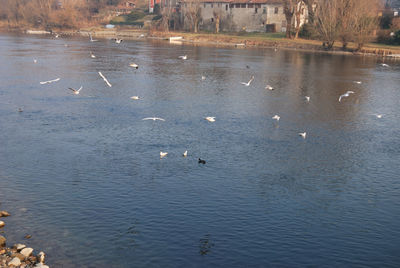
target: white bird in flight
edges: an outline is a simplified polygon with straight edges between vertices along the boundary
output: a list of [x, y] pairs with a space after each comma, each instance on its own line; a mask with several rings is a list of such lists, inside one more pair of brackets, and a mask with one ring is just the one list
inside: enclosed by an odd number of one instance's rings
[[354, 83], [358, 84], [362, 84], [362, 81], [354, 81]]
[[186, 60], [187, 59], [187, 55], [184, 55], [182, 56], [177, 57], [183, 60]]
[[136, 64], [132, 62], [132, 63], [129, 64], [129, 66], [134, 68], [137, 69], [138, 69], [139, 66]]
[[305, 96], [306, 101], [309, 102], [310, 101], [310, 97], [309, 96]]
[[138, 97], [140, 96], [133, 96], [131, 97], [130, 98], [130, 99], [137, 100], [141, 99]]
[[93, 39], [91, 34], [89, 34], [90, 40], [90, 42], [96, 42], [99, 40], [95, 40]]
[[187, 150], [183, 153], [183, 157], [187, 157], [188, 151]]
[[82, 86], [78, 89], [77, 90], [73, 88], [68, 88], [73, 91], [75, 95], [78, 95], [80, 93], [80, 89], [81, 91], [83, 87]]
[[304, 140], [306, 137], [306, 132], [301, 132], [303, 133], [298, 133], [298, 135], [302, 137]]
[[240, 83], [246, 86], [250, 86], [251, 82], [254, 80], [254, 76], [252, 76], [250, 80], [246, 83], [244, 82], [242, 82]]
[[146, 118], [141, 119], [144, 120], [150, 120], [157, 121], [155, 120], [165, 121], [165, 119], [157, 117], [148, 117]]
[[164, 152], [160, 151], [160, 158], [161, 158], [165, 157], [168, 153], [169, 152]]
[[106, 84], [110, 87], [112, 87], [112, 86], [106, 78], [101, 72], [98, 72], [101, 77], [102, 77]]
[[57, 78], [52, 80], [40, 82], [40, 84], [44, 84], [56, 82], [60, 80], [60, 78]]
[[373, 114], [379, 119], [383, 117], [383, 114]]
[[210, 122], [215, 122], [215, 117], [205, 117], [205, 121], [206, 120]]
[[341, 99], [344, 97], [349, 97], [351, 93], [352, 94], [356, 93], [352, 91], [347, 91], [347, 92], [341, 95], [340, 96], [338, 101], [341, 102]]
[[278, 121], [280, 120], [280, 116], [279, 115], [275, 115], [271, 118]]
[[271, 90], [275, 90], [274, 89], [271, 85], [266, 85], [265, 89]]

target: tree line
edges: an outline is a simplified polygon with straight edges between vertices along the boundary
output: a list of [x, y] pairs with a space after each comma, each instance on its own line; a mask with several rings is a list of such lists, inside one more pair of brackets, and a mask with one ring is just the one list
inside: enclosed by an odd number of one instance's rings
[[17, 26], [28, 25], [45, 28], [78, 28], [89, 23], [90, 23], [92, 16], [97, 14], [105, 7], [119, 4], [122, 0], [0, 0], [0, 20], [6, 21], [9, 26]]

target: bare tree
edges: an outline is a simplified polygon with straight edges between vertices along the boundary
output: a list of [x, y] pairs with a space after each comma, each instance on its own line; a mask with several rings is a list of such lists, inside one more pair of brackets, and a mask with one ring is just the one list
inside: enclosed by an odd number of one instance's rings
[[335, 41], [337, 40], [340, 28], [340, 21], [338, 9], [338, 0], [320, 0], [317, 9], [316, 23], [317, 31], [319, 32], [320, 36], [323, 41], [323, 45], [329, 49], [332, 49]]
[[189, 25], [190, 30], [195, 32], [196, 33], [198, 32], [198, 28], [201, 18], [201, 13], [200, 0], [186, 0], [184, 3], [183, 11], [185, 20]]
[[218, 9], [213, 11], [213, 15], [215, 22], [215, 33], [219, 33], [220, 29], [220, 24], [221, 18], [223, 14], [222, 10], [220, 9]]
[[283, 5], [284, 3], [284, 12], [286, 20], [286, 38], [291, 38], [292, 36], [292, 20], [296, 9], [296, 5], [298, 0], [284, 0]]
[[299, 34], [301, 23], [301, 15], [303, 14], [305, 7], [305, 3], [302, 1], [298, 1], [300, 2], [296, 3], [295, 10], [295, 37], [293, 38], [297, 39]]

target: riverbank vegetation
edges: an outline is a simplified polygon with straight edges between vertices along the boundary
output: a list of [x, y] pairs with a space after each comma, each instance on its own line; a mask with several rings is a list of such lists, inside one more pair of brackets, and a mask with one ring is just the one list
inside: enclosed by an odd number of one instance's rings
[[[360, 51], [369, 43], [389, 45], [393, 46], [400, 45], [400, 17], [393, 16], [391, 8], [385, 4], [385, 0], [282, 0], [287, 27], [285, 33], [250, 33], [245, 31], [233, 33], [221, 32], [220, 27], [220, 14], [214, 13], [215, 29], [213, 33], [221, 35], [221, 39], [225, 40], [227, 35], [236, 36], [240, 39], [247, 38], [249, 43], [260, 42], [273, 38], [278, 42], [280, 38], [284, 43], [317, 43], [327, 50], [337, 50], [339, 46], [343, 51]], [[48, 30], [71, 30], [104, 25], [109, 23], [121, 26], [130, 26], [141, 27], [146, 26], [147, 30], [163, 32], [184, 30], [182, 19], [186, 20], [191, 26], [186, 29], [190, 32], [201, 33], [212, 33], [202, 30], [200, 26], [201, 13], [195, 4], [183, 17], [171, 8], [162, 8], [156, 3], [153, 14], [149, 14], [146, 0], [138, 0], [134, 9], [127, 12], [122, 12], [117, 8], [127, 2], [119, 0], [0, 0], [0, 27], [11, 29], [21, 29], [34, 28]], [[300, 14], [307, 9], [308, 17], [305, 24], [300, 25]], [[176, 22], [171, 26], [171, 21]], [[201, 0], [189, 0], [197, 2]]]

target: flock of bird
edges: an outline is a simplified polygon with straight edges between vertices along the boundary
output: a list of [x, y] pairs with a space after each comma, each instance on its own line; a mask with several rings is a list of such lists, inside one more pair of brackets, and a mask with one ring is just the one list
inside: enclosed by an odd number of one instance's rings
[[[355, 94], [355, 92], [349, 90], [339, 96], [338, 101], [341, 102], [343, 98], [348, 97], [352, 94]], [[164, 121], [165, 119], [158, 117], [146, 117], [141, 120]], [[99, 71], [98, 74], [103, 79], [107, 86], [112, 87], [112, 85], [104, 75]], [[249, 87], [256, 77], [252, 76], [248, 82], [239, 82], [244, 86]], [[48, 84], [55, 82], [59, 82], [60, 78], [56, 78], [56, 79], [40, 82], [41, 85]], [[203, 118], [209, 122], [216, 122], [215, 116], [208, 116]], [[83, 88], [82, 85], [79, 89], [69, 88], [77, 96]], [[299, 132], [298, 135], [306, 140], [307, 132]], [[167, 152], [160, 151], [160, 158], [166, 157], [169, 153]], [[276, 114], [271, 118], [279, 123], [280, 116]], [[129, 66], [138, 70], [139, 66], [135, 63], [130, 63]], [[89, 42], [97, 42], [98, 40], [93, 39], [92, 35], [89, 33]], [[178, 57], [180, 59], [185, 60], [189, 59], [187, 55], [183, 55]], [[118, 38], [114, 38], [115, 43], [120, 44], [123, 40]], [[270, 90], [275, 90], [272, 86], [267, 84], [265, 89]], [[129, 99], [136, 100], [140, 100], [140, 96], [133, 96]], [[205, 164], [205, 160], [198, 158], [198, 163]], [[305, 101], [310, 103], [310, 97], [305, 95]], [[187, 150], [182, 154], [183, 158], [188, 156], [188, 152]], [[374, 114], [377, 118], [381, 118], [384, 116], [381, 114]], [[90, 51], [90, 58], [96, 58], [96, 56]], [[388, 64], [382, 63], [381, 66], [384, 67], [390, 67]], [[353, 81], [357, 84], [362, 84], [362, 81]], [[203, 75], [200, 79], [204, 80], [207, 78]], [[37, 59], [34, 59], [34, 63], [37, 63]], [[19, 108], [19, 112], [23, 112], [21, 108]], [[58, 38], [58, 34], [54, 37]], [[143, 35], [139, 36], [143, 38]], [[245, 66], [248, 68], [250, 66]]]

